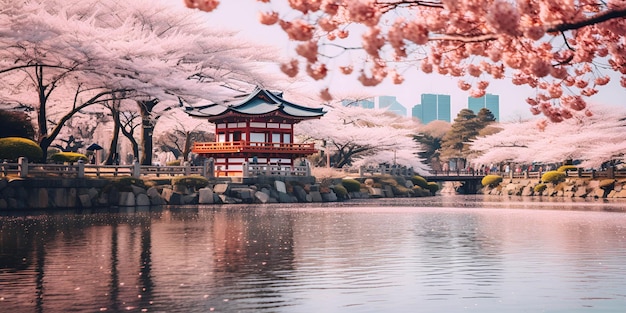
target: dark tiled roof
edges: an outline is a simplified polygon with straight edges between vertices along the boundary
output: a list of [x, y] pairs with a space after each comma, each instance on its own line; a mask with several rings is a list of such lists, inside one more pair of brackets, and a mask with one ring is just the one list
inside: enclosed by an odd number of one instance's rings
[[231, 113], [250, 116], [277, 113], [298, 119], [319, 118], [325, 114], [322, 108], [312, 108], [298, 105], [283, 99], [281, 93], [273, 93], [267, 90], [256, 87], [255, 90], [242, 100], [237, 99], [221, 104], [216, 103], [199, 107], [191, 108], [187, 108], [187, 113], [192, 116], [199, 117], [214, 118]]

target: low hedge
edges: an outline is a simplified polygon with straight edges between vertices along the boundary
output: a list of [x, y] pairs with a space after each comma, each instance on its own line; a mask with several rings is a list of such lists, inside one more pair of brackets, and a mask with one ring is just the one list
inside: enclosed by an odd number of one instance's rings
[[72, 152], [59, 152], [54, 154], [53, 154], [49, 157], [50, 161], [52, 161], [56, 163], [74, 163], [78, 161], [78, 160], [82, 160], [87, 163], [89, 159], [88, 159], [86, 155], [80, 153]]
[[428, 188], [428, 183], [426, 179], [420, 176], [416, 175], [411, 177], [411, 180], [413, 184], [422, 188]]
[[547, 185], [543, 183], [540, 183], [534, 186], [534, 192], [537, 193], [542, 193], [547, 187]]
[[438, 190], [439, 192], [440, 187], [438, 183], [434, 182], [428, 182], [426, 190], [427, 188], [433, 196], [434, 195], [435, 195]]
[[209, 183], [208, 179], [202, 176], [194, 175], [190, 175], [192, 176], [181, 176], [173, 178], [172, 179], [171, 184], [174, 185], [183, 185], [189, 188], [198, 189], [206, 187]]
[[501, 183], [503, 179], [501, 176], [491, 174], [493, 175], [486, 175], [481, 181], [482, 186], [486, 186], [495, 187]]
[[15, 162], [21, 157], [26, 157], [29, 162], [40, 162], [43, 155], [43, 151], [37, 143], [32, 140], [26, 138], [16, 137], [6, 137], [4, 138], [0, 138], [0, 161], [5, 160], [11, 162]]
[[616, 181], [615, 179], [604, 179], [599, 182], [599, 188], [604, 189], [611, 189], [613, 188]]
[[556, 171], [548, 171], [543, 174], [540, 180], [544, 183], [549, 183], [556, 184], [564, 180], [566, 176], [565, 172], [558, 171], [554, 170]]
[[579, 168], [573, 165], [561, 165], [557, 170], [557, 171], [562, 172], [573, 171], [577, 171], [578, 169]]
[[361, 186], [360, 182], [354, 179], [342, 179], [341, 185], [348, 191], [346, 192], [359, 192], [361, 188]]
[[338, 198], [343, 200], [348, 198], [348, 191], [344, 184], [337, 184], [333, 186], [332, 187], [333, 191], [334, 191]]

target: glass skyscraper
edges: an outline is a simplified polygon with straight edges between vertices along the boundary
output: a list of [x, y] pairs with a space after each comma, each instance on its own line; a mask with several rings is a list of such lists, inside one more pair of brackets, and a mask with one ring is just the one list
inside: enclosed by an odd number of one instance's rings
[[435, 120], [440, 120], [450, 122], [451, 120], [451, 99], [450, 95], [432, 94], [421, 94], [421, 103], [414, 106], [412, 110], [412, 116], [419, 119], [423, 124], [427, 124]]
[[487, 108], [494, 116], [497, 122], [499, 119], [499, 95], [487, 94], [485, 96], [478, 98], [468, 97], [468, 109], [472, 110], [476, 114], [483, 108]]

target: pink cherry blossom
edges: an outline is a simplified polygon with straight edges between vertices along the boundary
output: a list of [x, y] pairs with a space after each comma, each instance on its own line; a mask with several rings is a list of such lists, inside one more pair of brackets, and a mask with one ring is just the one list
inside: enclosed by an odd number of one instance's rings
[[340, 70], [343, 74], [348, 75], [352, 73], [353, 71], [353, 66], [339, 66]]
[[290, 77], [295, 77], [298, 73], [299, 72], [298, 65], [298, 60], [294, 59], [288, 63], [284, 63], [280, 65], [280, 67], [281, 71]]
[[272, 25], [277, 23], [279, 19], [279, 16], [277, 12], [259, 12], [259, 20], [261, 24], [268, 25]]
[[326, 77], [328, 71], [325, 64], [318, 64], [317, 66], [313, 66], [313, 65], [309, 63], [306, 67], [307, 74], [311, 77], [316, 80], [320, 80]]
[[313, 63], [317, 62], [318, 50], [317, 52], [318, 48], [317, 41], [310, 41], [303, 43], [299, 44], [296, 48], [296, 52], [301, 56], [305, 58], [309, 63]]
[[320, 98], [325, 101], [332, 101], [333, 99], [332, 95], [330, 93], [328, 88], [327, 88], [320, 90]]

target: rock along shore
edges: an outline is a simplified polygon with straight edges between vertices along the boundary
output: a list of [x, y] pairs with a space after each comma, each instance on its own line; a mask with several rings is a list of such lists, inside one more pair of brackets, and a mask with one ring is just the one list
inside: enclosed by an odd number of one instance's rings
[[407, 186], [401, 191], [396, 187], [389, 185], [374, 184], [372, 179], [361, 179], [361, 192], [347, 192], [341, 186], [341, 179], [316, 182], [315, 177], [295, 177], [268, 176], [246, 179], [242, 182], [210, 181], [208, 186], [200, 188], [182, 184], [172, 184], [173, 179], [161, 178], [146, 181], [129, 179], [124, 183], [110, 179], [74, 178], [0, 178], [0, 210], [80, 209], [130, 207], [150, 207], [171, 205], [220, 204], [256, 203], [287, 203], [332, 202], [358, 198], [370, 198], [424, 196], [431, 194], [406, 193], [407, 188], [413, 187], [410, 180], [404, 180]]
[[626, 179], [601, 179], [579, 178], [567, 178], [563, 181], [556, 184], [549, 183], [545, 184], [545, 188], [535, 188], [541, 183], [536, 179], [525, 179], [505, 178], [499, 185], [492, 188], [488, 187], [482, 187], [481, 194], [494, 195], [538, 196], [553, 197], [569, 197], [592, 198], [626, 198]]

